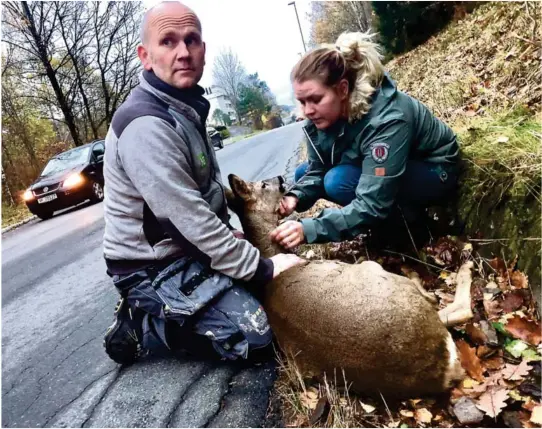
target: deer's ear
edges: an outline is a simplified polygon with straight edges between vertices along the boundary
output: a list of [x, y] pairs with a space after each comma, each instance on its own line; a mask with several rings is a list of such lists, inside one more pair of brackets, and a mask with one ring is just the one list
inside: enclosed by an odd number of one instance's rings
[[247, 183], [237, 176], [233, 174], [228, 175], [228, 180], [232, 189], [234, 196], [238, 196], [242, 199], [246, 201], [250, 200], [252, 193]]

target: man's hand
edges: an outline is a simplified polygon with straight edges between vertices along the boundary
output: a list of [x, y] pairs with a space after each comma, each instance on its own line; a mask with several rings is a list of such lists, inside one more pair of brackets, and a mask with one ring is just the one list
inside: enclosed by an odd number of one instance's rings
[[296, 207], [298, 202], [298, 198], [295, 196], [288, 195], [290, 196], [284, 196], [281, 200], [280, 205], [278, 211], [280, 216], [283, 217], [290, 216], [288, 215], [292, 214]]
[[291, 249], [303, 243], [305, 240], [302, 224], [296, 221], [286, 221], [273, 230], [270, 234], [270, 239], [273, 241], [279, 243], [283, 247], [287, 249]]
[[272, 260], [274, 265], [273, 278], [275, 278], [283, 272], [298, 265], [303, 265], [308, 263], [309, 261], [301, 258], [296, 255], [292, 254], [285, 254], [281, 253], [269, 258]]

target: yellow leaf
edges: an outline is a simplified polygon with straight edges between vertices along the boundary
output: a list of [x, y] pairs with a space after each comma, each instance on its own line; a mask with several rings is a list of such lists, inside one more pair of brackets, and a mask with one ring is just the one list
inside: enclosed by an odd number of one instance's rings
[[542, 405], [539, 405], [533, 408], [530, 420], [532, 422], [539, 425], [542, 425]]
[[414, 407], [416, 405], [420, 402], [421, 402], [421, 399], [413, 399], [409, 400], [409, 401], [411, 405], [412, 406]]
[[404, 417], [414, 417], [414, 413], [412, 411], [406, 410], [400, 410], [400, 414]]
[[366, 404], [361, 401], [360, 400], [360, 404], [363, 409], [366, 413], [371, 413], [377, 409], [373, 406], [368, 404]]
[[531, 399], [529, 396], [522, 396], [519, 392], [519, 391], [515, 389], [509, 392], [509, 396], [516, 401], [527, 402]]
[[432, 419], [432, 413], [425, 408], [422, 408], [415, 411], [415, 417], [417, 422], [422, 423], [430, 423]]
[[313, 410], [317, 407], [318, 399], [316, 395], [316, 397], [312, 397], [313, 392], [307, 391], [308, 392], [303, 392], [299, 394], [300, 401], [303, 406], [311, 410]]
[[463, 251], [469, 251], [469, 252], [473, 250], [473, 247], [471, 243], [467, 243], [463, 248]]
[[439, 279], [445, 280], [448, 276], [448, 272], [444, 271], [441, 271], [439, 275]]
[[463, 388], [470, 389], [471, 389], [475, 386], [480, 384], [480, 383], [473, 379], [469, 377], [467, 377], [462, 381]]

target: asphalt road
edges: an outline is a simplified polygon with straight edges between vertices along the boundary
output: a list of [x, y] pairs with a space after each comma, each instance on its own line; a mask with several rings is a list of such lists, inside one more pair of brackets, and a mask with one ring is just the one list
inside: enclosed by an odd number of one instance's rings
[[[151, 358], [129, 367], [122, 367], [109, 360], [102, 347], [103, 334], [111, 321], [117, 294], [106, 274], [102, 253], [102, 240], [104, 224], [102, 203], [71, 209], [46, 221], [34, 221], [2, 235], [2, 427], [234, 427], [261, 426], [264, 422], [270, 391], [275, 375], [273, 362], [251, 365], [183, 360], [171, 357]], [[228, 173], [234, 173], [247, 180], [265, 179], [284, 173], [302, 138], [301, 124], [292, 124], [225, 147], [217, 153], [225, 184]]]

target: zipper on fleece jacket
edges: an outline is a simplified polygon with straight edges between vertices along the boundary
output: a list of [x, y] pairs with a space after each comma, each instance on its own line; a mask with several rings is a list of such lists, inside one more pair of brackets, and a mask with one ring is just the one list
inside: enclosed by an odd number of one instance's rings
[[307, 132], [304, 126], [302, 128], [309, 142], [313, 148], [323, 165], [325, 165], [325, 163], [322, 157], [316, 148], [310, 137]]

